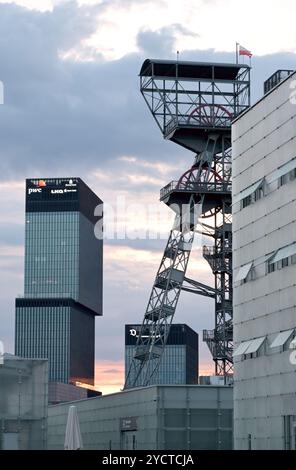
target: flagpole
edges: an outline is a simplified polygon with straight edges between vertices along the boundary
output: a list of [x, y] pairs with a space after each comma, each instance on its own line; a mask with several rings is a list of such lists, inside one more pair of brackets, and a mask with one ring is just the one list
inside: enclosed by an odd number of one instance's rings
[[236, 42], [236, 64], [240, 63], [239, 62], [238, 57], [239, 59], [238, 52], [238, 48], [239, 44], [240, 43]]

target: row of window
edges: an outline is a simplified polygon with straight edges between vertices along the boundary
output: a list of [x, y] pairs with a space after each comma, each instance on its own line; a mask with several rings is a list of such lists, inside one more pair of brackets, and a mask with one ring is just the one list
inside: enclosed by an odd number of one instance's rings
[[77, 287], [79, 283], [79, 279], [78, 275], [67, 275], [67, 273], [60, 271], [53, 270], [49, 271], [41, 271], [27, 274], [25, 281], [25, 286], [28, 288], [36, 286], [54, 285], [65, 286], [71, 287], [72, 289]]
[[46, 255], [43, 254], [38, 256], [32, 257], [31, 255], [31, 259], [26, 261], [28, 261], [37, 263], [41, 263], [54, 264], [58, 258], [56, 256], [56, 260], [52, 259], [52, 255], [65, 255], [67, 256], [65, 260], [68, 264], [72, 262], [75, 254], [79, 254], [77, 253], [73, 250], [69, 251], [71, 250], [66, 251], [65, 249], [61, 250], [57, 250], [53, 253], [46, 252]]
[[27, 220], [41, 219], [46, 220], [50, 219], [52, 220], [56, 219], [69, 220], [74, 220], [78, 218], [79, 218], [80, 212], [78, 211], [41, 211], [39, 212], [27, 212], [26, 215]]
[[54, 231], [53, 234], [49, 234], [47, 238], [43, 236], [40, 232], [36, 238], [30, 235], [30, 238], [27, 238], [25, 245], [27, 250], [33, 251], [33, 250], [37, 251], [42, 250], [46, 252], [51, 249], [54, 249], [63, 247], [67, 247], [71, 248], [72, 247], [79, 246], [79, 237], [72, 237], [72, 231], [70, 237], [63, 233], [63, 236], [59, 237], [55, 237]]
[[77, 237], [79, 233], [78, 230], [79, 226], [76, 221], [72, 223], [68, 222], [63, 224], [58, 221], [55, 222], [51, 221], [45, 222], [47, 223], [41, 222], [34, 222], [30, 227], [26, 226], [26, 233], [33, 237], [37, 239], [48, 238], [54, 235], [58, 238], [64, 235], [65, 233], [68, 237], [70, 233], [73, 238]]
[[44, 268], [50, 269], [63, 270], [69, 270], [69, 268], [76, 269], [78, 268], [78, 260], [79, 262], [78, 253], [74, 253], [76, 252], [66, 254], [66, 253], [61, 252], [59, 253], [50, 253], [45, 256], [37, 256], [39, 257], [31, 256], [26, 258], [26, 269], [31, 270], [44, 270]]
[[[237, 197], [241, 202], [241, 209], [242, 209], [254, 203], [264, 197], [266, 193], [266, 187], [267, 181], [263, 178], [259, 181], [258, 181], [243, 191]], [[296, 179], [296, 158], [286, 164], [281, 168], [275, 172], [275, 176], [271, 176], [270, 182], [278, 180], [278, 188]], [[235, 197], [234, 202], [235, 204]]]
[[[67, 249], [63, 247], [55, 250], [54, 249], [50, 250], [33, 250], [25, 256], [25, 262], [27, 265], [29, 267], [35, 264], [44, 264], [42, 263], [51, 264], [60, 267], [64, 265], [72, 263], [76, 260], [78, 261], [79, 257], [79, 250], [74, 247], [71, 249]], [[60, 261], [62, 256], [63, 262]]]
[[294, 169], [288, 173], [287, 173], [280, 177], [279, 182], [279, 186], [282, 186], [286, 184], [290, 181], [292, 181], [296, 179], [296, 168]]
[[241, 206], [241, 208], [244, 208], [261, 199], [264, 195], [264, 188], [263, 183], [258, 189], [251, 194], [242, 199]]
[[[63, 277], [59, 278], [57, 277], [53, 278], [49, 278], [47, 277], [48, 273], [44, 273], [46, 277], [44, 278], [39, 277], [38, 279], [34, 279], [26, 282], [26, 285], [45, 285], [50, 284], [57, 285], [62, 284], [71, 286], [75, 285], [75, 279], [76, 279], [73, 275], [73, 279], [71, 283], [71, 279], [67, 279], [65, 283], [65, 281]], [[78, 283], [78, 279], [77, 277], [77, 281]]]
[[[279, 249], [273, 253], [266, 256], [266, 274], [282, 269], [291, 265], [296, 265], [296, 242], [294, 242], [289, 245]], [[255, 268], [253, 261], [241, 267], [240, 268], [234, 281], [243, 284], [249, 281], [256, 279], [256, 275]]]
[[244, 341], [237, 346], [233, 354], [234, 358], [238, 357], [242, 360], [257, 357], [264, 354], [268, 355], [296, 348], [296, 344], [295, 329], [290, 329], [279, 333], [269, 341], [267, 340], [267, 336], [260, 337], [255, 339]]
[[24, 357], [49, 358], [49, 374], [50, 380], [67, 381], [69, 370], [69, 345], [68, 341], [70, 324], [70, 312], [69, 308], [64, 308], [54, 309], [49, 307], [43, 308], [29, 308], [25, 307], [16, 310], [16, 352]]
[[40, 256], [52, 253], [56, 253], [75, 252], [79, 252], [79, 239], [72, 239], [67, 242], [58, 241], [57, 239], [51, 239], [47, 241], [43, 239], [41, 240], [36, 239], [26, 243], [26, 258], [30, 256], [36, 256], [40, 255]]
[[[182, 384], [186, 383], [186, 351], [184, 346], [167, 346], [164, 351], [158, 371], [155, 374], [152, 379], [152, 384]], [[130, 364], [134, 354], [135, 346], [127, 346], [126, 349], [126, 372], [129, 370]], [[139, 378], [140, 380], [144, 378], [143, 372]], [[130, 377], [131, 381], [133, 381], [134, 377]], [[153, 364], [151, 367], [151, 371], [152, 373]]]
[[26, 275], [31, 275], [31, 276], [35, 273], [37, 274], [37, 278], [40, 274], [51, 276], [56, 273], [59, 274], [71, 276], [79, 271], [79, 265], [77, 257], [72, 260], [68, 258], [62, 257], [63, 264], [52, 261], [48, 263], [43, 263], [45, 262], [39, 263], [34, 262], [32, 263], [26, 263], [25, 267], [25, 271]]
[[39, 280], [41, 278], [55, 278], [64, 279], [64, 283], [68, 283], [72, 282], [68, 279], [74, 279], [79, 277], [78, 264], [66, 263], [65, 266], [59, 266], [57, 267], [53, 265], [45, 265], [39, 266], [34, 269], [32, 267], [28, 267], [25, 271], [26, 276], [25, 280], [31, 282], [31, 279]]
[[272, 258], [267, 264], [267, 273], [271, 273], [277, 270], [279, 270], [286, 267], [290, 265], [296, 264], [296, 254], [293, 255], [285, 258], [284, 258], [274, 263]]

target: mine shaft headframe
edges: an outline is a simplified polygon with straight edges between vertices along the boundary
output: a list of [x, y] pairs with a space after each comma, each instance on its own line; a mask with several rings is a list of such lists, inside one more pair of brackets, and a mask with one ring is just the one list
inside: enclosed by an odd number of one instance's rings
[[231, 121], [247, 109], [250, 105], [250, 66], [243, 64], [217, 63], [157, 60], [146, 59], [143, 63], [140, 72], [140, 86], [141, 92], [154, 118], [164, 137], [188, 149], [198, 153], [203, 149], [205, 139], [208, 133], [216, 129], [220, 133], [230, 133]]

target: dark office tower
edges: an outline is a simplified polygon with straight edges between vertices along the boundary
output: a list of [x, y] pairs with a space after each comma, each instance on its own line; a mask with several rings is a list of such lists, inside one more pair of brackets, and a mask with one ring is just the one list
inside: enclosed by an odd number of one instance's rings
[[[199, 356], [198, 351], [199, 345], [198, 340], [199, 338], [197, 333], [185, 324], [173, 324], [171, 328], [158, 371], [154, 375], [152, 381], [149, 385], [188, 384], [198, 383], [198, 376]], [[125, 326], [125, 376], [127, 376], [134, 353], [139, 332], [141, 325], [138, 324], [134, 325], [130, 324]], [[142, 377], [140, 376], [135, 386], [142, 383]], [[149, 331], [143, 333], [144, 337], [149, 335]], [[130, 379], [134, 381], [134, 376]]]
[[82, 383], [94, 385], [95, 316], [102, 315], [102, 270], [103, 242], [94, 232], [103, 220], [93, 214], [97, 206], [102, 207], [102, 202], [80, 178], [56, 178], [40, 180], [26, 180], [26, 220], [24, 297], [16, 299], [16, 322], [15, 353], [19, 356], [29, 358], [49, 358], [49, 381], [69, 384]]

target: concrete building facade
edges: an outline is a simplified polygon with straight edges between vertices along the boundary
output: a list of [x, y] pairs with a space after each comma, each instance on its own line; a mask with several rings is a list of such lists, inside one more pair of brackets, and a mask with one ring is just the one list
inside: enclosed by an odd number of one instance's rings
[[296, 266], [296, 105], [295, 95], [296, 74], [294, 73], [283, 81], [273, 84], [273, 88], [258, 102], [233, 123], [233, 232], [234, 320], [234, 440], [235, 449], [296, 449], [296, 373], [293, 348], [296, 344], [296, 292], [295, 288]]
[[[232, 387], [221, 386], [202, 386], [186, 385], [184, 386], [153, 386], [128, 390], [118, 393], [90, 399], [73, 402], [77, 409], [84, 449], [151, 450], [222, 449], [232, 449], [232, 406], [233, 400]], [[70, 403], [49, 406], [48, 415], [48, 449], [63, 449], [67, 417]]]

